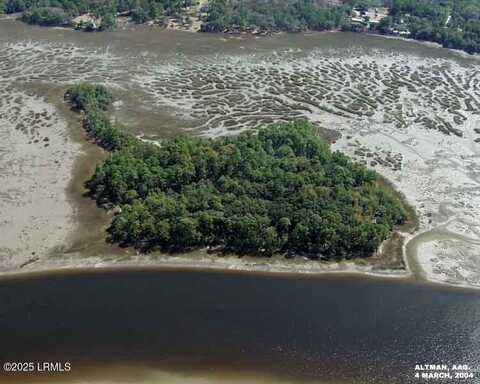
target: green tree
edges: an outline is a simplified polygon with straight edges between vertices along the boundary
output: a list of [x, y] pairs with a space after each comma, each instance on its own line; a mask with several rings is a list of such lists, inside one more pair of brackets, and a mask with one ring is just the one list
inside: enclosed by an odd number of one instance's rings
[[98, 166], [88, 186], [100, 205], [119, 205], [122, 209], [113, 219], [109, 232], [113, 241], [146, 249], [156, 248], [183, 249], [212, 246], [239, 253], [259, 254], [268, 256], [277, 253], [300, 253], [315, 257], [338, 259], [371, 255], [389, 235], [396, 224], [402, 224], [406, 217], [405, 209], [390, 189], [377, 184], [377, 174], [338, 152], [331, 152], [328, 144], [315, 134], [312, 125], [303, 120], [263, 128], [258, 133], [246, 132], [234, 137], [223, 137], [213, 140], [182, 136], [163, 139], [160, 146], [142, 142], [113, 127], [106, 112], [112, 99], [104, 88], [89, 84], [80, 84], [66, 93], [73, 105], [85, 111], [85, 126], [98, 143], [113, 151], [104, 163]]

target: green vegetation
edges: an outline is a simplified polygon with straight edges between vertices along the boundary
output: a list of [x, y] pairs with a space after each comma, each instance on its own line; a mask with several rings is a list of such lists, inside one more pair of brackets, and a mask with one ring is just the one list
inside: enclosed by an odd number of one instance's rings
[[313, 30], [327, 30], [338, 28], [346, 19], [348, 8], [343, 6], [329, 7], [322, 6], [312, 0], [289, 0], [280, 2], [273, 0], [258, 1], [254, 0], [239, 1], [235, 0], [210, 0], [208, 15], [202, 27], [202, 31], [217, 32], [232, 29], [256, 29], [262, 31], [283, 31], [296, 32], [308, 29]]
[[[399, 33], [415, 39], [437, 42], [448, 48], [461, 49], [470, 53], [480, 52], [480, 0], [348, 0], [340, 2], [336, 5], [328, 5], [324, 2], [312, 0], [289, 0], [281, 2], [273, 0], [258, 1], [252, 0], [210, 0], [207, 18], [202, 26], [203, 31], [215, 32], [229, 30], [287, 31], [292, 32], [307, 30], [324, 30], [339, 29], [358, 32], [362, 32], [368, 29], [385, 33]], [[367, 9], [385, 5], [390, 8], [389, 16], [381, 20], [379, 24], [370, 24], [367, 18], [364, 24], [351, 22], [353, 8], [365, 16]]]
[[416, 39], [436, 42], [442, 44], [444, 47], [460, 49], [470, 53], [480, 52], [480, 0], [393, 0], [389, 18], [382, 21], [382, 30], [388, 31], [394, 28], [407, 28], [411, 33], [411, 37]]
[[[283, 31], [296, 32], [307, 30], [326, 30], [339, 29], [349, 31], [362, 32], [369, 29], [383, 33], [399, 33], [407, 37], [440, 43], [445, 47], [460, 49], [470, 53], [480, 52], [480, 0], [353, 0], [333, 1], [311, 0], [287, 0], [283, 1], [271, 0], [209, 0], [207, 13], [203, 20], [201, 30], [205, 32], [241, 31], [245, 30], [263, 32]], [[117, 13], [128, 14], [134, 22], [141, 23], [151, 20], [162, 21], [163, 17], [183, 15], [188, 7], [193, 4], [193, 0], [15, 0], [0, 0], [0, 10], [6, 13], [23, 12], [23, 20], [29, 23], [49, 26], [66, 24], [78, 15], [88, 13], [101, 20], [98, 26], [87, 30], [106, 30], [115, 28]], [[353, 8], [365, 16], [368, 9], [384, 5], [390, 9], [389, 16], [382, 19], [379, 24], [370, 24], [367, 17], [364, 23], [352, 22]]]
[[180, 250], [207, 246], [242, 253], [270, 255], [274, 253], [298, 253], [337, 259], [370, 256], [390, 234], [395, 225], [402, 224], [406, 218], [405, 208], [390, 188], [382, 186], [376, 173], [359, 164], [354, 163], [340, 152], [331, 152], [327, 143], [313, 133], [312, 125], [303, 120], [264, 128], [255, 133], [249, 132], [233, 137], [206, 139], [182, 136], [163, 140], [159, 145], [142, 142], [112, 127], [105, 113], [111, 98], [104, 87], [86, 84], [81, 84], [66, 92], [74, 107], [86, 111], [86, 128], [103, 146], [112, 150], [107, 160], [98, 166], [88, 186], [100, 205], [120, 206], [122, 211], [114, 217], [109, 231], [112, 241], [145, 249], [159, 248]]
[[44, 7], [38, 8], [34, 7], [27, 10], [23, 13], [22, 20], [30, 24], [35, 24], [45, 26], [58, 26], [66, 24], [68, 21], [68, 17], [64, 10], [60, 8]]
[[61, 25], [72, 20], [75, 17], [79, 15], [89, 13], [95, 17], [102, 19], [102, 24], [105, 23], [100, 29], [111, 29], [115, 24], [115, 18], [118, 13], [126, 12], [130, 14], [133, 20], [139, 22], [143, 22], [165, 16], [180, 14], [184, 8], [190, 4], [190, 0], [104, 0], [100, 1], [96, 0], [0, 0], [0, 7], [4, 13], [8, 13], [23, 12], [23, 20], [32, 24], [49, 25]]
[[106, 88], [100, 85], [95, 85], [87, 83], [80, 83], [67, 91], [66, 98], [71, 102], [74, 109], [83, 111], [85, 114], [84, 127], [97, 142], [102, 147], [113, 150], [120, 149], [132, 144], [136, 141], [135, 137], [119, 130], [112, 126], [110, 119], [106, 112], [112, 101], [112, 97]]

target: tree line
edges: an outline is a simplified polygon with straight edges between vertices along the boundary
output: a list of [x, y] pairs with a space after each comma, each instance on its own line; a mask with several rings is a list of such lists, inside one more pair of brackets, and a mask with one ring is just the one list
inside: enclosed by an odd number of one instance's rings
[[112, 102], [113, 98], [110, 92], [103, 86], [86, 82], [82, 82], [66, 91], [65, 97], [71, 104], [74, 110], [81, 111], [85, 114], [84, 123], [84, 127], [92, 138], [101, 146], [109, 150], [116, 150], [132, 145], [136, 142], [136, 138], [132, 135], [124, 132], [113, 126], [107, 112]]
[[112, 241], [145, 249], [171, 249], [180, 250], [204, 247], [213, 247], [232, 252], [265, 255], [280, 253], [304, 254], [309, 256], [339, 259], [370, 256], [390, 234], [394, 227], [406, 220], [405, 208], [392, 191], [377, 182], [377, 174], [339, 152], [332, 152], [327, 143], [315, 134], [311, 124], [304, 120], [269, 126], [254, 132], [246, 132], [237, 136], [212, 139], [183, 136], [163, 139], [158, 145], [143, 142], [112, 127], [106, 114], [111, 97], [105, 87], [83, 83], [69, 90], [66, 95], [74, 107], [85, 112], [86, 127], [101, 145], [111, 150], [110, 155], [103, 164], [98, 165], [88, 185], [99, 205], [108, 204], [122, 208], [112, 221], [109, 232]]
[[[411, 38], [440, 43], [443, 47], [460, 49], [470, 53], [480, 53], [480, 0], [345, 0], [336, 5], [331, 5], [328, 1], [316, 0], [287, 0], [283, 1], [271, 0], [210, 0], [201, 28], [205, 32], [219, 32], [237, 30], [254, 30], [270, 32], [279, 31], [297, 32], [307, 30], [321, 31], [334, 29], [363, 32], [367, 28], [351, 21], [353, 9], [365, 12], [369, 7], [382, 6], [389, 6], [389, 16], [381, 20], [380, 24], [370, 26], [373, 30], [382, 33], [391, 33], [395, 31], [409, 32]], [[159, 20], [163, 17], [181, 15], [187, 6], [192, 5], [192, 0], [10, 0], [0, 0], [0, 10], [6, 13], [23, 12], [23, 20], [30, 23], [50, 26], [67, 24], [76, 16], [87, 12], [102, 18], [101, 30], [111, 29], [115, 27], [117, 13], [128, 11], [132, 21], [143, 23], [149, 20]]]
[[405, 28], [411, 32], [411, 37], [415, 39], [436, 42], [447, 48], [461, 49], [469, 53], [480, 53], [480, 0], [392, 0], [389, 17], [382, 20], [380, 28], [386, 33], [393, 28]]
[[128, 11], [131, 18], [134, 22], [143, 23], [149, 20], [153, 20], [165, 16], [176, 15], [181, 13], [183, 8], [190, 4], [190, 0], [104, 0], [100, 1], [96, 0], [0, 0], [0, 9], [5, 13], [10, 13], [23, 12], [22, 19], [29, 23], [49, 26], [69, 24], [74, 17], [84, 14], [89, 13], [98, 18], [102, 18], [102, 24], [101, 29], [111, 29], [115, 27], [116, 14]]
[[307, 30], [315, 30], [319, 31], [336, 29], [346, 31], [363, 32], [369, 29], [368, 24], [362, 25], [351, 22], [353, 9], [364, 13], [369, 8], [380, 6], [389, 7], [389, 16], [381, 20], [380, 25], [370, 24], [370, 30], [382, 33], [392, 33], [396, 31], [410, 32], [409, 37], [420, 40], [436, 42], [447, 48], [461, 49], [469, 53], [480, 53], [480, 0], [345, 0], [339, 5], [330, 5], [324, 2], [313, 0], [288, 0], [280, 2], [273, 0], [256, 1], [252, 0], [212, 0], [209, 4], [208, 14], [202, 26], [202, 31], [213, 32], [221, 32], [227, 30], [253, 30], [297, 32]]
[[312, 0], [288, 0], [280, 2], [273, 0], [260, 1], [252, 0], [243, 1], [233, 0], [210, 0], [207, 17], [202, 26], [202, 31], [213, 32], [220, 32], [234, 28], [243, 29], [257, 29], [261, 31], [280, 31], [297, 32], [305, 30], [329, 30], [337, 28], [346, 22], [349, 8], [344, 6], [326, 7]]

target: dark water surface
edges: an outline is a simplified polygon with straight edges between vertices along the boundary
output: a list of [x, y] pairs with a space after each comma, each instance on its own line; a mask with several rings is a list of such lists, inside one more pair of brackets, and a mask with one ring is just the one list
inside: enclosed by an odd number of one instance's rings
[[[364, 279], [351, 277], [299, 278], [239, 274], [174, 271], [102, 271], [6, 280], [0, 280], [0, 361], [67, 361], [72, 363], [72, 373], [53, 376], [42, 373], [32, 376], [0, 373], [0, 382], [90, 383], [99, 382], [211, 383], [215, 375], [222, 375], [224, 383], [234, 383], [237, 378], [247, 378], [242, 382], [275, 382], [352, 383], [417, 383], [413, 377], [415, 364], [468, 364], [473, 371], [480, 365], [480, 293], [416, 284], [399, 280]], [[205, 96], [204, 85], [230, 83], [239, 86], [229, 90], [230, 106], [251, 107], [242, 114], [262, 115], [263, 100], [279, 92], [268, 88], [295, 73], [308, 73], [316, 65], [339, 69], [357, 85], [370, 85], [372, 77], [364, 63], [373, 53], [382, 70], [378, 81], [394, 76], [407, 64], [424, 75], [437, 60], [449, 60], [472, 68], [478, 63], [462, 55], [420, 44], [355, 34], [278, 35], [270, 39], [234, 38], [218, 35], [177, 33], [144, 29], [97, 34], [85, 34], [67, 30], [43, 29], [9, 21], [0, 21], [0, 84], [4, 89], [28, 85], [42, 95], [46, 83], [62, 94], [67, 85], [82, 80], [99, 81], [113, 88], [122, 104], [116, 107], [115, 117], [134, 132], [163, 136], [196, 126], [196, 120], [169, 112], [169, 107], [183, 103], [207, 111], [211, 96], [220, 101], [216, 87]], [[287, 86], [282, 94], [291, 97], [278, 100], [277, 110], [295, 112], [302, 87]], [[76, 232], [81, 234], [79, 243], [88, 245], [88, 234], [103, 233], [103, 222], [95, 226], [92, 219]], [[189, 374], [203, 381], [169, 376], [141, 376], [150, 371]], [[479, 382], [479, 371], [475, 379], [462, 381], [433, 380], [434, 383]], [[268, 77], [259, 68], [262, 60], [270, 64]], [[213, 124], [221, 112], [212, 111], [206, 122]], [[325, 77], [318, 70], [315, 81], [323, 88]], [[306, 61], [299, 60], [317, 48], [322, 50]], [[252, 81], [246, 76], [254, 70], [258, 71]], [[337, 57], [347, 60], [341, 69]], [[314, 109], [310, 117], [324, 116]], [[84, 255], [96, 255], [89, 247]], [[263, 83], [263, 96], [256, 88]], [[243, 56], [238, 61], [225, 56]], [[434, 114], [425, 106], [425, 115]], [[468, 68], [460, 73], [467, 78]], [[92, 212], [82, 208], [87, 216]]]
[[[71, 377], [95, 375], [104, 367], [111, 367], [101, 372], [105, 376], [114, 375], [116, 366], [144, 366], [172, 371], [213, 372], [256, 372], [299, 382], [394, 383], [419, 382], [412, 378], [415, 364], [467, 364], [473, 369], [478, 368], [480, 361], [480, 295], [475, 292], [449, 289], [390, 280], [335, 277], [305, 279], [241, 274], [174, 271], [116, 271], [73, 274], [0, 281], [0, 361], [70, 361], [73, 367]], [[23, 382], [25, 376], [3, 374], [0, 381]], [[48, 377], [46, 382], [67, 381], [69, 374]]]

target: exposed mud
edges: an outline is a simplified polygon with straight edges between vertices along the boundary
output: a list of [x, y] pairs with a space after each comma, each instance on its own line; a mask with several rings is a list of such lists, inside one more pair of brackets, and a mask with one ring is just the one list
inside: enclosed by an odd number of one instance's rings
[[55, 109], [42, 98], [28, 94], [18, 89], [7, 86], [0, 89], [0, 160], [2, 172], [0, 174], [0, 210], [1, 214], [0, 229], [1, 236], [0, 251], [3, 269], [22, 268], [39, 260], [54, 246], [62, 242], [74, 227], [72, 220], [73, 211], [65, 193], [65, 186], [70, 182], [70, 175], [75, 155], [80, 148], [68, 139], [66, 121]]
[[[80, 80], [97, 81], [111, 87], [119, 100], [115, 105], [114, 117], [123, 127], [150, 140], [181, 131], [211, 136], [231, 134], [273, 122], [305, 116], [318, 125], [319, 130], [332, 129], [340, 133], [333, 146], [378, 171], [392, 181], [419, 213], [421, 233], [428, 231], [433, 236], [414, 237], [406, 247], [411, 264], [416, 264], [421, 275], [430, 279], [474, 286], [480, 285], [480, 73], [477, 60], [418, 44], [367, 36], [355, 36], [354, 46], [346, 44], [335, 34], [318, 34], [314, 36], [272, 37], [269, 41], [221, 39], [217, 36], [175, 35], [165, 31], [131, 32], [122, 41], [120, 32], [90, 39], [82, 34], [40, 32], [36, 42], [25, 38], [32, 27], [14, 25], [24, 29], [0, 39], [0, 132], [6, 138], [2, 142], [2, 176], [6, 181], [2, 185], [2, 226], [8, 229], [8, 241], [2, 241], [2, 269], [36, 267], [31, 252], [45, 252], [49, 246], [60, 248], [70, 258], [118, 252], [90, 233], [103, 231], [105, 219], [86, 220], [77, 230], [75, 245], [68, 249], [61, 241], [71, 227], [71, 212], [63, 192], [68, 186], [74, 153], [80, 149], [65, 139], [65, 121], [45, 99], [21, 93], [25, 83], [34, 90], [47, 83], [59, 91]], [[51, 214], [51, 222], [62, 228], [60, 232], [40, 221]], [[449, 231], [436, 238], [436, 229], [446, 224]], [[0, 28], [11, 28], [14, 22], [4, 21]], [[81, 241], [89, 232], [92, 241]], [[152, 39], [151, 51], [144, 45]]]

